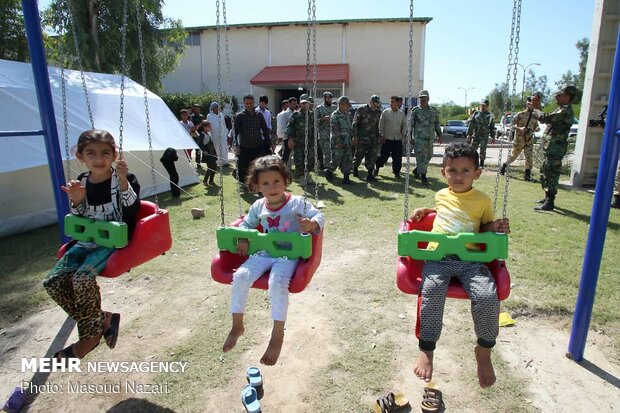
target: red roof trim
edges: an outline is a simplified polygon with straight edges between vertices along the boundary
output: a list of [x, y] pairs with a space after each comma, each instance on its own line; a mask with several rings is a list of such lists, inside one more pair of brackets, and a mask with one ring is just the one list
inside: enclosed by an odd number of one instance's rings
[[[266, 67], [262, 70], [249, 81], [253, 85], [280, 84], [294, 84], [306, 82], [306, 65], [291, 65], [289, 66], [270, 66]], [[321, 64], [316, 66], [317, 70], [317, 83], [348, 83], [349, 79], [349, 64]]]

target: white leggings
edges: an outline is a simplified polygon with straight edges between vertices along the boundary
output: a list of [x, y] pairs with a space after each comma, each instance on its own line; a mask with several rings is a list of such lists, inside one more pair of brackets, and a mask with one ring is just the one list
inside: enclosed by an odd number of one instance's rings
[[249, 257], [247, 261], [241, 265], [233, 275], [231, 305], [231, 312], [234, 314], [244, 312], [251, 286], [266, 271], [270, 270], [268, 285], [268, 292], [271, 302], [272, 317], [274, 321], [286, 321], [287, 310], [288, 306], [288, 289], [290, 281], [294, 273], [298, 263], [298, 259], [276, 258], [271, 257], [265, 253], [259, 253]]

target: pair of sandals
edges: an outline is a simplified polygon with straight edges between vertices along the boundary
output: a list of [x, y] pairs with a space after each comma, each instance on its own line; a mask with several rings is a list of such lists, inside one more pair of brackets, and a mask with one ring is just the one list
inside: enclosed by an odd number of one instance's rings
[[241, 390], [241, 400], [245, 408], [248, 413], [261, 413], [261, 409], [259, 400], [263, 397], [264, 393], [263, 384], [263, 379], [260, 370], [256, 367], [250, 367], [246, 369], [246, 377], [248, 384]]
[[442, 398], [442, 394], [440, 390], [433, 388], [429, 387], [425, 387], [424, 390], [423, 399], [421, 405], [421, 409], [423, 413], [443, 413], [445, 410], [445, 405]]
[[[110, 327], [104, 331], [103, 337], [107, 345], [110, 349], [114, 349], [116, 345], [120, 329], [120, 313], [111, 313]], [[53, 357], [57, 359], [61, 358], [62, 359], [77, 358], [77, 359], [81, 358], [76, 355], [73, 349], [74, 343], [65, 348], [55, 353]], [[99, 343], [98, 343], [89, 350], [87, 354], [91, 352], [98, 347]]]
[[374, 413], [387, 413], [398, 412], [403, 409], [410, 407], [409, 401], [403, 393], [399, 393], [395, 394], [391, 392], [386, 396], [376, 400], [373, 405], [373, 409]]

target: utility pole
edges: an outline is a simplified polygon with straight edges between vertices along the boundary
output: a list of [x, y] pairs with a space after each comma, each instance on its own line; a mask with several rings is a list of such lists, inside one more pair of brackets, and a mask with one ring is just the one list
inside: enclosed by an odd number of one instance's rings
[[463, 87], [459, 87], [456, 89], [460, 89], [464, 90], [465, 100], [465, 111], [466, 115], [468, 115], [467, 110], [467, 96], [468, 90], [472, 90], [476, 88], [474, 87], [466, 87], [468, 88]]

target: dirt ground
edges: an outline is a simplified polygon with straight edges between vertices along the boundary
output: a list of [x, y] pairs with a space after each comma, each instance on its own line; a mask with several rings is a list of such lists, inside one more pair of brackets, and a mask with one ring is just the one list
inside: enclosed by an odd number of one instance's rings
[[[245, 382], [245, 367], [257, 364], [267, 343], [270, 329], [268, 302], [263, 292], [253, 291], [248, 307], [246, 333], [235, 350], [222, 356], [220, 348], [229, 327], [229, 287], [214, 283], [207, 272], [213, 247], [180, 248], [118, 279], [100, 281], [104, 308], [122, 312], [121, 333], [117, 348], [111, 351], [103, 344], [84, 360], [147, 361], [187, 360], [190, 366], [184, 374], [119, 373], [20, 373], [20, 358], [49, 355], [76, 339], [75, 328], [67, 338], [71, 322], [58, 332], [67, 318], [59, 307], [49, 307], [32, 316], [16, 320], [11, 327], [0, 332], [0, 387], [5, 396], [23, 380], [55, 385], [62, 390], [54, 395], [43, 390], [31, 394], [25, 412], [243, 412], [239, 394]], [[369, 246], [330, 230], [346, 224], [330, 222], [327, 226], [322, 264], [309, 287], [301, 294], [292, 295], [284, 347], [277, 366], [261, 368], [265, 381], [265, 396], [261, 403], [264, 412], [370, 412], [373, 400], [391, 391], [403, 391], [409, 398], [413, 411], [418, 411], [424, 385], [412, 375], [412, 365], [416, 355], [414, 298], [399, 292], [395, 286], [395, 248], [392, 241]], [[481, 390], [477, 385], [473, 355], [474, 342], [468, 301], [450, 300], [446, 308], [444, 333], [436, 351], [434, 378], [443, 393], [448, 412], [613, 412], [620, 406], [620, 370], [618, 361], [609, 358], [609, 338], [591, 331], [586, 350], [587, 361], [578, 364], [565, 357], [570, 317], [549, 317], [513, 314], [517, 325], [501, 330], [494, 357], [498, 382], [492, 390]], [[169, 391], [165, 394], [107, 393], [68, 394], [68, 381], [97, 384], [133, 381], [144, 383], [167, 382]], [[390, 228], [384, 235], [394, 234]]]

